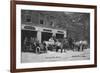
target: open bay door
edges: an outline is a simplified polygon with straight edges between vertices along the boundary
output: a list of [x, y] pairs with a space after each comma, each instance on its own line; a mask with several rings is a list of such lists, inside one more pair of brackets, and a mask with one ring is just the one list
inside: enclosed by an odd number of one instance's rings
[[52, 33], [46, 32], [42, 32], [42, 42], [45, 41], [50, 41], [48, 40], [52, 37]]
[[61, 34], [57, 33], [56, 36], [57, 39], [61, 39], [64, 38], [64, 34]]
[[22, 46], [21, 47], [23, 52], [24, 47], [23, 49], [24, 45], [25, 38], [27, 38], [27, 41], [30, 41], [31, 37], [34, 38], [38, 37], [37, 36], [37, 31], [24, 30], [21, 30], [21, 44]]

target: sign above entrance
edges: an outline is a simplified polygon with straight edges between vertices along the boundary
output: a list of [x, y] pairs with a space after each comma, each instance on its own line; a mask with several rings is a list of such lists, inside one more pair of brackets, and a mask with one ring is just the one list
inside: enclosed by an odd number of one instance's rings
[[24, 26], [25, 29], [36, 30], [35, 27], [29, 26]]
[[52, 32], [52, 30], [47, 29], [43, 29], [43, 31]]
[[57, 31], [57, 32], [61, 33], [65, 33], [62, 31]]

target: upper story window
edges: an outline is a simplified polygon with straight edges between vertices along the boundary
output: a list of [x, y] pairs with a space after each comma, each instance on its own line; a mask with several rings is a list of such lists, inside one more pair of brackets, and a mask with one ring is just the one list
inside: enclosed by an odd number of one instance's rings
[[25, 17], [25, 22], [29, 22], [28, 23], [32, 22], [32, 18], [30, 14], [26, 14]]
[[41, 18], [40, 23], [40, 24], [44, 24], [44, 22]]

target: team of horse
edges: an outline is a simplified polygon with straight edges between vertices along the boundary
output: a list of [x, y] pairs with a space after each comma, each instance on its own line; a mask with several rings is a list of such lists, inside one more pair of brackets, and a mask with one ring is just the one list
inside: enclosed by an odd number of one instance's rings
[[69, 41], [65, 40], [62, 42], [51, 42], [47, 41], [43, 42], [47, 45], [46, 46], [48, 49], [49, 50], [53, 51], [54, 49], [57, 53], [60, 49], [61, 54], [63, 52], [64, 52], [68, 51], [66, 50], [79, 51], [84, 51], [82, 50], [87, 49], [88, 45], [88, 44], [86, 40], [82, 41], [79, 41], [70, 43]]
[[47, 53], [48, 51], [52, 51], [59, 52], [60, 51], [62, 53], [68, 51], [66, 50], [79, 51], [84, 51], [82, 50], [87, 49], [88, 45], [88, 44], [86, 40], [82, 41], [74, 41], [66, 39], [61, 39], [61, 41], [57, 40], [52, 42], [50, 41], [43, 41], [43, 43], [35, 42], [30, 43], [29, 45], [29, 42], [27, 46], [27, 42], [25, 45], [24, 43], [24, 50], [26, 50], [26, 49], [36, 53]]

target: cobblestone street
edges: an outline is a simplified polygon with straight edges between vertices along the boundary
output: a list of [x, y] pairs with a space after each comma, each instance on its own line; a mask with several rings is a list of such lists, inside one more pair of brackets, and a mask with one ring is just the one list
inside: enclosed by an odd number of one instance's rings
[[48, 51], [47, 53], [37, 54], [30, 52], [32, 53], [26, 52], [22, 52], [22, 54], [21, 58], [22, 56], [21, 61], [22, 63], [26, 63], [39, 62], [47, 62], [60, 61], [68, 61], [81, 60], [89, 60], [90, 58], [90, 49], [86, 49], [83, 51], [79, 51], [81, 52], [75, 51], [71, 51], [71, 50], [61, 53], [62, 52], [58, 52], [52, 51], [54, 52]]

